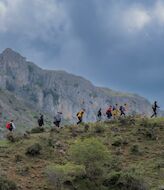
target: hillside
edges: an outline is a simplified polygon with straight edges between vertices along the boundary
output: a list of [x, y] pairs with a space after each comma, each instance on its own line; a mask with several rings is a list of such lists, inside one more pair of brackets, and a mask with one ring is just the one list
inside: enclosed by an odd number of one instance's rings
[[[52, 131], [48, 127], [44, 133], [33, 133], [24, 135], [23, 138], [18, 138], [18, 134], [13, 134], [18, 140], [13, 143], [6, 140], [0, 141], [0, 175], [4, 177], [0, 177], [0, 189], [9, 190], [8, 188], [2, 188], [3, 183], [9, 184], [4, 178], [15, 182], [19, 190], [62, 190], [111, 190], [162, 190], [164, 186], [164, 119], [155, 119], [151, 120], [130, 117], [125, 119], [121, 119], [114, 121], [98, 123], [91, 123], [78, 126], [65, 126], [61, 129]], [[10, 182], [10, 190], [18, 189]], [[35, 147], [29, 149], [28, 147], [35, 144]]]
[[143, 113], [147, 115], [151, 115], [151, 106], [149, 102], [144, 98], [137, 95], [126, 93], [116, 92], [112, 90], [105, 88], [100, 88], [95, 86], [89, 81], [81, 77], [70, 74], [63, 71], [52, 71], [44, 70], [40, 68], [33, 63], [27, 61], [25, 57], [22, 56], [18, 53], [9, 48], [0, 53], [0, 89], [10, 91], [20, 102], [22, 101], [32, 105], [39, 110], [45, 112], [49, 115], [53, 116], [56, 111], [62, 111], [65, 119], [72, 121], [74, 122], [77, 111], [82, 108], [85, 108], [87, 113], [85, 119], [87, 121], [95, 121], [96, 117], [97, 110], [102, 106], [104, 112], [109, 105], [119, 103], [117, 104], [122, 104], [127, 103], [129, 108], [129, 113]]
[[36, 123], [39, 112], [35, 107], [29, 104], [28, 104], [22, 100], [21, 100], [14, 96], [11, 92], [4, 90], [0, 90], [0, 139], [2, 138], [5, 130], [5, 126], [6, 122], [12, 120], [10, 119], [14, 119], [15, 125], [16, 123], [17, 130], [22, 131], [22, 132], [32, 127], [36, 126]]

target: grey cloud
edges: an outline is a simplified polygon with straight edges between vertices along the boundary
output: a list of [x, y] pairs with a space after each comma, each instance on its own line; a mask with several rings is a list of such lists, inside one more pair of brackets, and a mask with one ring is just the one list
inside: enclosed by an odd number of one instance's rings
[[[164, 93], [162, 88], [164, 79], [164, 63], [163, 65], [164, 56], [163, 52], [164, 46], [164, 41], [163, 37], [164, 29], [164, 24], [156, 22], [158, 18], [154, 18], [155, 16], [156, 3], [152, 0], [148, 1], [144, 0], [117, 0], [85, 0], [81, 1], [75, 0], [46, 0], [28, 1], [12, 0], [17, 4], [9, 7], [8, 17], [3, 22], [6, 31], [0, 31], [0, 50], [9, 47], [13, 48], [21, 53], [44, 68], [53, 69], [63, 69], [73, 73], [81, 75], [91, 80], [97, 85], [106, 86], [119, 90], [128, 91], [138, 93], [147, 97], [151, 100], [158, 99], [164, 107], [162, 100]], [[123, 17], [125, 12], [134, 7], [138, 10], [142, 7], [140, 20], [138, 20], [138, 15], [140, 11], [136, 13], [137, 17], [134, 15], [134, 21], [139, 22], [139, 29], [134, 27], [132, 31], [124, 26]], [[145, 15], [144, 10], [150, 17], [150, 22]], [[9, 5], [11, 1], [7, 0]], [[13, 16], [14, 13], [14, 18], [8, 18]]]

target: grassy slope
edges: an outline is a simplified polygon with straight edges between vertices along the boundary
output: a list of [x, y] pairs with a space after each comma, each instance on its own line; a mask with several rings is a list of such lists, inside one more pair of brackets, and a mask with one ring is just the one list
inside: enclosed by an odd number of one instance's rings
[[[121, 161], [122, 169], [137, 168], [144, 180], [149, 183], [151, 190], [157, 190], [159, 186], [164, 185], [164, 119], [151, 120], [147, 121], [148, 120], [135, 119], [135, 126], [132, 121], [127, 120], [111, 122], [93, 124], [89, 124], [89, 131], [85, 132], [84, 126], [68, 126], [60, 130], [59, 133], [55, 132], [51, 133], [49, 131], [38, 134], [31, 134], [30, 139], [25, 139], [13, 144], [6, 141], [0, 141], [0, 170], [2, 174], [6, 174], [8, 177], [16, 182], [22, 190], [31, 189], [31, 190], [42, 189], [46, 189], [50, 190], [53, 189], [48, 182], [44, 172], [46, 167], [47, 166], [52, 163], [61, 164], [66, 163], [68, 159], [68, 155], [67, 153], [70, 145], [75, 143], [78, 138], [82, 139], [92, 137], [96, 137], [107, 146], [111, 153], [113, 155]], [[37, 158], [32, 158], [25, 155], [26, 148], [36, 142], [41, 144], [43, 148], [41, 154]], [[157, 138], [153, 139], [149, 138], [142, 134], [143, 129], [149, 129], [149, 124], [151, 127], [151, 123], [156, 123], [154, 127], [154, 132]], [[138, 154], [131, 153], [131, 147], [137, 143], [140, 153]], [[113, 143], [119, 139], [122, 139], [123, 142], [127, 142], [119, 146], [112, 146]], [[16, 154], [22, 157], [20, 162], [16, 162], [15, 160]], [[49, 146], [50, 139], [54, 141], [54, 147]], [[98, 128], [103, 128], [103, 130], [98, 132]]]

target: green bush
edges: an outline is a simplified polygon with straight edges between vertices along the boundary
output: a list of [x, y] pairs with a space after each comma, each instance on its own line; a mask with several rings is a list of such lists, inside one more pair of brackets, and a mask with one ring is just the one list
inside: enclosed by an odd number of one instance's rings
[[70, 158], [73, 162], [77, 164], [81, 164], [85, 166], [87, 174], [87, 177], [91, 179], [92, 180], [101, 180], [105, 174], [105, 164], [107, 164], [109, 160], [110, 156], [110, 155], [106, 147], [101, 142], [94, 138], [87, 138], [89, 139], [82, 140], [78, 140], [75, 144], [71, 146], [70, 151], [69, 149]]
[[105, 145], [103, 145], [100, 141], [95, 138], [87, 138], [89, 139], [81, 140], [77, 140], [75, 144], [71, 146], [69, 151], [70, 153], [71, 159], [76, 163], [83, 164], [87, 166], [89, 162], [100, 162], [100, 160], [103, 164], [107, 160], [109, 153]]
[[46, 170], [46, 174], [47, 174], [50, 181], [54, 186], [56, 188], [60, 190], [60, 189], [64, 189], [62, 188], [67, 185], [68, 186], [73, 187], [75, 182], [76, 181], [86, 175], [85, 167], [82, 165], [77, 165], [72, 163], [68, 163], [64, 165], [52, 165], [48, 166]]
[[119, 120], [119, 125], [122, 126], [128, 126], [135, 125], [136, 122], [134, 117], [130, 116], [124, 118], [120, 117]]
[[130, 153], [136, 155], [140, 155], [141, 153], [141, 149], [140, 151], [139, 145], [135, 144], [131, 146], [133, 147], [130, 148]]
[[84, 131], [87, 132], [88, 132], [90, 127], [87, 123], [84, 127]]
[[142, 135], [144, 137], [148, 140], [157, 140], [158, 138], [157, 128], [149, 127], [151, 128], [145, 127], [140, 128], [138, 130], [138, 134]]
[[116, 136], [118, 137], [115, 137], [112, 143], [112, 146], [114, 146], [118, 147], [123, 145], [123, 140], [121, 136]]
[[134, 174], [125, 172], [115, 172], [111, 174], [110, 174], [106, 180], [104, 182], [104, 186], [108, 187], [111, 190], [148, 190], [148, 188], [146, 184], [138, 177]]
[[19, 141], [23, 139], [23, 136], [20, 134], [8, 133], [6, 137], [10, 142], [14, 143]]
[[105, 132], [105, 127], [101, 124], [95, 124], [94, 128], [94, 132], [97, 133], [101, 134]]
[[27, 148], [26, 153], [27, 155], [34, 156], [39, 155], [41, 150], [42, 150], [42, 148], [40, 144], [36, 143], [31, 146]]
[[17, 190], [18, 189], [15, 183], [14, 182], [2, 177], [0, 177], [0, 190]]
[[38, 133], [42, 133], [46, 130], [42, 127], [38, 127], [31, 129], [31, 131], [32, 134]]

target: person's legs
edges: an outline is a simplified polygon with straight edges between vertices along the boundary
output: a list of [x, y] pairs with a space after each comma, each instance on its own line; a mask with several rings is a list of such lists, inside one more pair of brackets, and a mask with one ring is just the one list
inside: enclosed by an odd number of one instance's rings
[[123, 110], [121, 113], [121, 117], [122, 115], [125, 116], [125, 112]]
[[59, 129], [60, 125], [60, 121], [57, 121], [57, 126]]
[[60, 123], [61, 122], [55, 121], [54, 123], [56, 127], [59, 127]]
[[157, 117], [157, 111], [155, 111], [154, 115], [155, 113], [155, 117]]
[[153, 118], [154, 116], [157, 117], [157, 113], [155, 109], [153, 109], [153, 115], [150, 117]]
[[13, 130], [12, 126], [11, 128], [10, 126], [9, 131], [12, 132]]
[[82, 122], [82, 118], [80, 117], [78, 117], [79, 122], [78, 120], [77, 125], [81, 123]]

